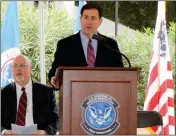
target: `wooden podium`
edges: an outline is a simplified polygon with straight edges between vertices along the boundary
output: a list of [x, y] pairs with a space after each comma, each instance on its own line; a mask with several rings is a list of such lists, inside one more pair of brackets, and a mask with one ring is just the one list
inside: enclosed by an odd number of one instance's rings
[[[59, 104], [59, 114], [60, 118], [59, 129], [59, 135], [67, 135], [104, 134], [110, 134], [114, 135], [127, 134], [125, 135], [131, 134], [135, 135], [137, 127], [137, 81], [140, 69], [138, 68], [119, 68], [97, 67], [93, 68], [85, 67], [61, 67], [57, 69], [56, 77], [57, 75], [57, 87], [61, 86], [60, 87]], [[104, 104], [104, 109], [98, 109], [103, 107], [101, 104]], [[101, 115], [99, 113], [103, 114], [102, 118], [98, 119]], [[117, 103], [115, 108], [114, 106], [114, 102]], [[115, 122], [112, 122], [114, 118]], [[86, 104], [87, 108], [84, 107]], [[110, 126], [109, 128], [108, 123]]]

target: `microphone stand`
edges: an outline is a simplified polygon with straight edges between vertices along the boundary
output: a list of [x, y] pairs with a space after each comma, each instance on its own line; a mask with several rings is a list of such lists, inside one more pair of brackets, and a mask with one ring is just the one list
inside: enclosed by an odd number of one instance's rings
[[114, 49], [107, 44], [106, 38], [104, 38], [104, 37], [94, 34], [93, 33], [92, 38], [98, 40], [101, 44], [101, 42], [106, 44], [104, 45], [109, 49], [121, 55], [127, 60], [129, 67], [130, 68], [131, 68], [131, 64], [129, 60], [124, 54], [120, 52], [115, 49]]
[[127, 61], [130, 68], [131, 68], [131, 64], [129, 60], [125, 55], [118, 51], [114, 49], [108, 45], [107, 44], [106, 42], [106, 47], [115, 52], [118, 53], [124, 57]]

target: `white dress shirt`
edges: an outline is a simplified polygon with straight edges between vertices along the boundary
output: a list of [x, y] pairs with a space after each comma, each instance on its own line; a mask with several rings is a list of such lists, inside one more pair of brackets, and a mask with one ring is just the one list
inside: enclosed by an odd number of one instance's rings
[[24, 86], [20, 86], [19, 84], [15, 83], [16, 85], [17, 101], [17, 113], [18, 111], [18, 107], [20, 98], [23, 92], [22, 92], [21, 88], [24, 87], [25, 89], [25, 90], [27, 97], [27, 108], [26, 113], [25, 126], [27, 126], [34, 125], [33, 116], [33, 103], [32, 99], [33, 101], [32, 96], [32, 83], [31, 78], [28, 84]]

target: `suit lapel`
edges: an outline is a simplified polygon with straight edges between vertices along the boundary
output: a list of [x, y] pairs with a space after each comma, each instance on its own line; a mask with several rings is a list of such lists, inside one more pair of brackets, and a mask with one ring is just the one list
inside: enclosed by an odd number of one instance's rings
[[[107, 57], [105, 53], [106, 53], [106, 48], [104, 44], [105, 43], [103, 43], [99, 41], [97, 41], [97, 51], [96, 55], [95, 66], [102, 66], [100, 65], [105, 63], [104, 62], [104, 58]], [[98, 32], [97, 31], [98, 35], [105, 37], [102, 35]], [[102, 62], [103, 60], [103, 63]]]
[[101, 63], [101, 61], [103, 61], [105, 56], [103, 55], [106, 55], [104, 51], [106, 50], [104, 46], [105, 45], [101, 45], [103, 44], [98, 41], [97, 48], [96, 60], [95, 61], [95, 66], [99, 66]]
[[15, 123], [16, 122], [17, 108], [17, 95], [15, 82], [13, 82], [11, 86], [12, 87], [12, 91], [10, 95], [9, 93], [10, 98], [9, 96], [9, 101], [13, 102], [12, 103], [12, 111], [10, 112], [15, 113], [11, 115], [13, 115], [12, 119], [13, 121], [11, 122]]
[[[36, 102], [37, 98], [37, 94], [35, 93], [37, 93], [36, 89], [35, 82], [32, 81], [32, 95], [33, 109], [33, 115], [34, 125], [36, 123], [36, 119], [37, 109], [37, 103]], [[38, 95], [38, 97], [39, 97], [39, 96]]]
[[[86, 57], [84, 53], [83, 46], [81, 41], [80, 32], [75, 35], [76, 39], [75, 37], [74, 47], [75, 51], [74, 49], [75, 53], [75, 54], [81, 63], [82, 64], [87, 65]], [[80, 57], [81, 56], [83, 57]]]

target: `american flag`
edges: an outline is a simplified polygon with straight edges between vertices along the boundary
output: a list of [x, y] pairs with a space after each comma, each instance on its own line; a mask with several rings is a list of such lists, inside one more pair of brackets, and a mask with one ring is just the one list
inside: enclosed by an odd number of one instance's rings
[[153, 45], [153, 51], [151, 63], [149, 73], [148, 83], [145, 96], [144, 109], [144, 110], [157, 111], [161, 114], [163, 121], [163, 127], [152, 127], [148, 129], [150, 133], [157, 134], [161, 134], [168, 135], [172, 134], [173, 136], [175, 133], [175, 127], [174, 106], [174, 84], [172, 74], [171, 62], [170, 57], [168, 44], [168, 40], [166, 28], [165, 9], [165, 1], [158, 1], [158, 12], [156, 24], [155, 29]]

